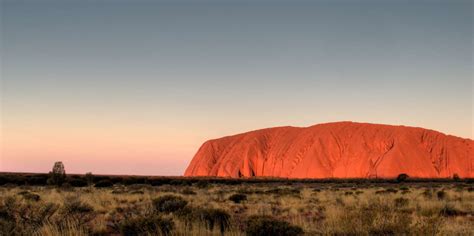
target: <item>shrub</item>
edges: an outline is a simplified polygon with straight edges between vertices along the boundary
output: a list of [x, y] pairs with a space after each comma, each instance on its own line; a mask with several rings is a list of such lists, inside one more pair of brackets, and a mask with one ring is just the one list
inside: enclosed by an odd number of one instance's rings
[[399, 191], [393, 188], [388, 188], [384, 191], [386, 191], [386, 193], [396, 193]]
[[269, 235], [278, 236], [290, 236], [303, 235], [304, 231], [300, 227], [292, 225], [285, 221], [277, 220], [271, 217], [267, 216], [252, 216], [247, 219], [246, 225], [246, 235], [251, 236]]
[[378, 190], [374, 193], [378, 195], [379, 194], [387, 194], [388, 192], [384, 190]]
[[190, 183], [192, 182], [181, 179], [174, 179], [170, 181], [169, 182], [170, 185], [179, 186], [187, 186], [192, 184]]
[[230, 226], [230, 215], [225, 211], [220, 209], [206, 208], [200, 208], [184, 207], [175, 213], [180, 220], [184, 222], [185, 226], [191, 228], [193, 222], [197, 222], [203, 224], [205, 228], [212, 231], [216, 227], [218, 227], [222, 235]]
[[34, 201], [36, 202], [40, 200], [40, 196], [37, 194], [26, 191], [21, 191], [23, 192], [19, 192], [18, 195], [20, 195], [26, 200]]
[[336, 226], [331, 233], [331, 235], [407, 235], [412, 221], [411, 215], [406, 213], [403, 211], [394, 211], [392, 204], [387, 203], [385, 199], [379, 198], [375, 198], [366, 203], [359, 205], [361, 206], [351, 209], [347, 207], [343, 214], [338, 217], [336, 222]]
[[400, 208], [405, 207], [409, 205], [409, 199], [405, 198], [400, 198], [402, 197], [394, 199], [394, 203], [395, 207]]
[[300, 194], [300, 190], [299, 189], [289, 188], [273, 188], [275, 189], [271, 189], [264, 192], [268, 194], [285, 195], [298, 195]]
[[192, 227], [193, 222], [200, 220], [198, 219], [197, 208], [194, 208], [187, 206], [175, 212], [174, 214], [178, 219], [184, 223], [184, 227], [187, 228], [191, 229]]
[[0, 235], [16, 235], [16, 234], [20, 235], [16, 225], [14, 221], [10, 221], [6, 220], [0, 218]]
[[230, 196], [229, 199], [230, 200], [234, 202], [235, 203], [240, 203], [241, 201], [245, 201], [247, 200], [247, 196], [243, 194], [234, 194]]
[[459, 216], [463, 216], [467, 214], [466, 213], [450, 205], [447, 204], [441, 209], [439, 214], [442, 216], [449, 217]]
[[396, 182], [405, 182], [409, 177], [407, 174], [403, 173], [401, 174], [399, 174], [396, 180], [398, 181]]
[[445, 191], [441, 190], [437, 192], [437, 196], [438, 200], [442, 200], [446, 198], [447, 195]]
[[401, 186], [399, 189], [402, 191], [409, 191], [409, 187], [405, 186]]
[[187, 204], [188, 202], [182, 198], [178, 196], [172, 195], [165, 195], [158, 198], [152, 200], [153, 205], [156, 211], [161, 212], [168, 213], [175, 212], [179, 210], [184, 208]]
[[431, 190], [429, 189], [427, 189], [422, 193], [425, 198], [431, 199], [433, 196], [433, 194]]
[[15, 211], [15, 209], [19, 208], [19, 205], [15, 197], [10, 196], [6, 198], [5, 198], [0, 206], [0, 219], [4, 219], [9, 221], [13, 221], [15, 217], [14, 215]]
[[61, 187], [61, 190], [68, 191], [72, 191], [74, 190], [70, 183], [66, 182], [67, 183], [63, 183]]
[[196, 195], [197, 193], [191, 189], [190, 188], [186, 188], [182, 190], [181, 193], [185, 195]]
[[409, 190], [404, 190], [400, 193], [405, 194], [411, 193], [411, 191]]
[[412, 235], [440, 235], [441, 230], [443, 226], [443, 222], [446, 220], [441, 217], [437, 216], [433, 216], [429, 217], [423, 217], [422, 220], [416, 223], [412, 226], [409, 234]]
[[137, 217], [129, 219], [124, 220], [120, 226], [120, 231], [122, 235], [127, 236], [152, 235], [170, 235], [174, 227], [174, 222], [170, 219], [166, 219], [156, 216], [150, 216], [148, 217]]
[[25, 176], [17, 174], [12, 174], [10, 175], [0, 176], [0, 185], [11, 185], [9, 186], [18, 185], [23, 185], [27, 184], [28, 179]]
[[126, 185], [143, 184], [147, 184], [148, 182], [148, 180], [146, 178], [142, 177], [128, 177], [130, 178], [126, 178], [123, 180], [123, 184]]
[[99, 188], [112, 187], [113, 185], [113, 184], [110, 180], [104, 179], [105, 180], [101, 180], [97, 182], [94, 186], [97, 188]]
[[46, 222], [50, 221], [51, 218], [58, 208], [56, 204], [50, 203], [33, 202], [27, 201], [18, 201], [18, 199], [10, 196], [4, 199], [0, 204], [0, 235], [31, 235]]
[[72, 219], [78, 221], [79, 224], [82, 224], [88, 222], [93, 219], [93, 215], [94, 211], [93, 207], [88, 204], [81, 202], [79, 199], [75, 198], [69, 198], [65, 200], [63, 207], [60, 212], [62, 216], [66, 219]]
[[457, 173], [456, 173], [454, 174], [453, 175], [453, 180], [456, 181], [460, 181], [461, 179]]
[[125, 194], [128, 192], [124, 189], [120, 188], [116, 189], [115, 189], [110, 192], [113, 194]]
[[68, 183], [73, 187], [83, 187], [88, 186], [88, 185], [87, 181], [83, 180], [84, 179], [75, 178], [68, 181]]
[[150, 179], [149, 182], [152, 186], [158, 186], [168, 184], [170, 184], [171, 180], [172, 179], [164, 178], [152, 178], [154, 179]]
[[133, 190], [135, 191], [131, 191], [130, 194], [138, 194], [139, 195], [144, 194], [144, 191], [140, 190]]
[[222, 235], [229, 228], [230, 224], [230, 216], [226, 211], [219, 209], [203, 209], [199, 212], [201, 220], [209, 230], [213, 230], [215, 226], [218, 226], [221, 233]]
[[92, 173], [93, 172], [88, 172], [85, 174], [85, 178], [88, 186], [92, 186], [94, 181], [94, 177]]
[[38, 186], [43, 186], [47, 184], [47, 175], [35, 175], [37, 176], [33, 176], [28, 179], [27, 182], [29, 185]]
[[200, 180], [196, 182], [195, 185], [196, 187], [201, 188], [207, 188], [209, 185], [208, 181], [204, 180]]

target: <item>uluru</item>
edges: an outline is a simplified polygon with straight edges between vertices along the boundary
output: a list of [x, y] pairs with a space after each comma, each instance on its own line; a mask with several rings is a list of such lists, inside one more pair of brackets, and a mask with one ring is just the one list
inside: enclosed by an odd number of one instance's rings
[[305, 127], [280, 127], [258, 130], [207, 141], [200, 148], [185, 171], [184, 176], [206, 176], [238, 178], [243, 177], [315, 178], [392, 178], [402, 174], [407, 174], [411, 177], [424, 178], [449, 178], [455, 175], [464, 178], [474, 178], [473, 140], [447, 135], [436, 131], [414, 127], [348, 122], [334, 122]]

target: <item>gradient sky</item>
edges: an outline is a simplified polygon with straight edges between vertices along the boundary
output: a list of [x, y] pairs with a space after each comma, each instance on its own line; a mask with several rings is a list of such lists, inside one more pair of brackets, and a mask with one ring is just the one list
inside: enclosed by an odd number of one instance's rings
[[307, 126], [319, 123], [347, 120], [423, 127], [466, 138], [473, 138], [473, 2], [469, 0], [423, 1], [272, 1], [268, 0], [244, 1], [223, 0], [217, 1], [73, 0], [50, 1], [44, 0], [1, 0], [1, 146], [0, 171], [49, 172], [55, 160], [63, 160], [68, 173], [134, 174], [153, 175], [181, 175], [194, 154], [205, 140], [255, 129], [277, 126]]

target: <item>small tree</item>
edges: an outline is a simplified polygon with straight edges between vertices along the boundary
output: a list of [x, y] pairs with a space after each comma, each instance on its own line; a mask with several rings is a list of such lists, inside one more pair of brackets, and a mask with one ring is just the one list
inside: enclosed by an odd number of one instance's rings
[[88, 172], [85, 174], [85, 178], [87, 182], [88, 186], [92, 186], [93, 185], [93, 181], [94, 177], [92, 173], [90, 172]]
[[47, 182], [52, 185], [60, 186], [64, 183], [66, 178], [66, 174], [64, 166], [62, 162], [55, 162], [55, 163], [51, 172], [49, 172], [50, 177], [49, 178]]

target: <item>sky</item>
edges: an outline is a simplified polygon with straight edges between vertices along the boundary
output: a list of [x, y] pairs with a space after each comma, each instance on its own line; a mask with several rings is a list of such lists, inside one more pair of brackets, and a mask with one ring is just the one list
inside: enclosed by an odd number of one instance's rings
[[469, 0], [430, 1], [426, 0], [336, 1], [204, 0], [153, 1], [149, 0], [0, 0], [1, 130], [0, 171], [29, 172], [49, 172], [55, 161], [63, 161], [67, 172], [76, 173], [151, 175], [181, 175], [201, 144], [206, 140], [257, 129], [279, 126], [304, 126], [337, 121], [353, 121], [422, 127], [461, 137], [473, 139], [473, 2]]

